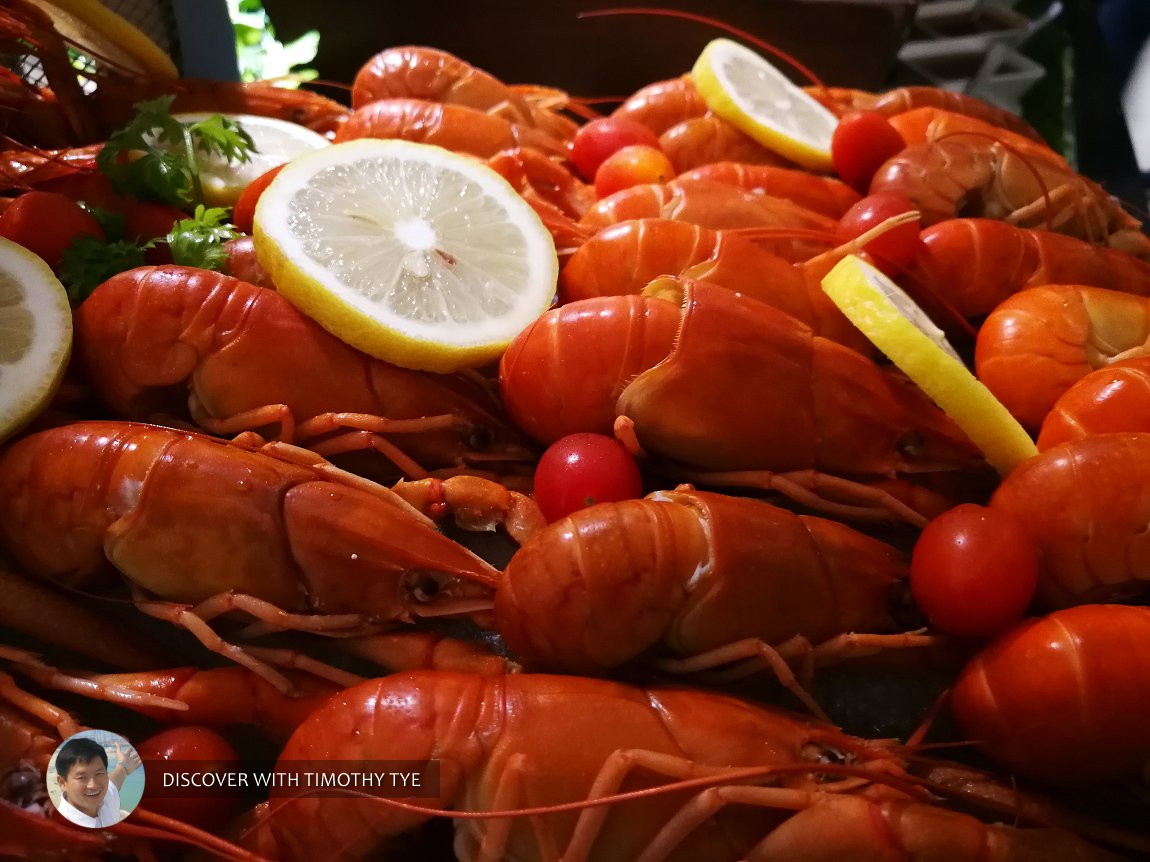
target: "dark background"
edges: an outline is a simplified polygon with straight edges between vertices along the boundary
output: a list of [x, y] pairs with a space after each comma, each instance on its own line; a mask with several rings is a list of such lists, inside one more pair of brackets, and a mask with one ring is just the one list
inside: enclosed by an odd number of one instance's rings
[[[341, 0], [322, 6], [297, 0], [265, 0], [264, 6], [283, 42], [315, 27], [321, 34], [318, 56], [313, 64], [323, 78], [350, 83], [361, 65], [383, 48], [407, 44], [430, 45], [453, 53], [509, 83], [544, 84], [584, 97], [626, 96], [643, 85], [688, 72], [706, 42], [725, 33], [704, 23], [645, 15], [578, 19], [580, 11], [617, 8], [626, 4], [604, 0], [488, 0], [481, 2], [389, 2], [385, 0]], [[830, 84], [876, 89], [881, 86], [910, 25], [918, 0], [724, 0], [717, 2], [672, 0], [649, 5], [711, 16], [748, 31], [797, 56]]]
[[[314, 63], [323, 79], [348, 85], [369, 57], [385, 48], [407, 44], [429, 45], [451, 52], [506, 82], [557, 87], [577, 97], [603, 101], [601, 111], [648, 83], [685, 74], [709, 40], [725, 33], [719, 28], [703, 22], [648, 15], [579, 18], [580, 12], [621, 7], [617, 0], [466, 0], [433, 3], [416, 0], [338, 0], [318, 7], [313, 0], [264, 0], [279, 39], [288, 41], [315, 27], [322, 34]], [[1048, 74], [1023, 100], [1024, 116], [1083, 172], [1145, 216], [1147, 178], [1139, 173], [1119, 99], [1121, 82], [1150, 5], [1150, 0], [1064, 0], [1061, 18], [1022, 47], [1023, 52], [1044, 65]], [[895, 55], [909, 32], [919, 0], [668, 0], [650, 5], [713, 17], [791, 53], [828, 84], [875, 90], [912, 82], [899, 78]], [[1049, 6], [1051, 0], [1018, 0], [1015, 10], [1034, 18]], [[327, 95], [347, 102], [347, 89], [318, 88]], [[787, 71], [798, 84], [810, 83], [801, 73]]]

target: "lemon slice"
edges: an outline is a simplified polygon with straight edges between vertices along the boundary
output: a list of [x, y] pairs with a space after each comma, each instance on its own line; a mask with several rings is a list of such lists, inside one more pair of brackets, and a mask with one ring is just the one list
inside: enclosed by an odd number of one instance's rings
[[95, 59], [97, 63], [106, 62], [125, 70], [151, 78], [174, 79], [180, 74], [168, 54], [151, 39], [127, 20], [106, 7], [98, 0], [32, 0], [32, 5], [43, 11], [51, 20], [55, 30], [79, 50]]
[[340, 143], [299, 157], [280, 172], [260, 197], [254, 219], [255, 253], [283, 295], [336, 336], [367, 353], [405, 367], [444, 373], [496, 361], [511, 340], [551, 304], [559, 268], [554, 242], [537, 214], [504, 178], [481, 163], [438, 147], [404, 141], [366, 139]]
[[751, 49], [729, 39], [719, 38], [708, 43], [693, 66], [692, 77], [696, 87], [709, 109], [769, 149], [811, 170], [830, 170], [832, 166], [830, 150], [832, 136], [838, 121], [836, 116], [790, 81], [769, 62]]
[[42, 259], [16, 243], [0, 237], [0, 442], [13, 434], [45, 408], [58, 387], [69, 359], [72, 341], [72, 317], [65, 288]]
[[822, 289], [861, 331], [951, 417], [984, 454], [990, 464], [1004, 476], [1021, 462], [1037, 454], [1034, 442], [1001, 402], [968, 370], [941, 332], [911, 298], [881, 272], [853, 254], [839, 262], [822, 280]]
[[[246, 187], [265, 172], [306, 152], [329, 146], [330, 142], [322, 135], [300, 125], [286, 121], [257, 115], [223, 113], [224, 117], [239, 124], [252, 137], [255, 148], [247, 161], [230, 161], [215, 153], [197, 153], [197, 162], [206, 205], [233, 207]], [[213, 115], [209, 113], [177, 113], [172, 116], [183, 123], [197, 122]]]

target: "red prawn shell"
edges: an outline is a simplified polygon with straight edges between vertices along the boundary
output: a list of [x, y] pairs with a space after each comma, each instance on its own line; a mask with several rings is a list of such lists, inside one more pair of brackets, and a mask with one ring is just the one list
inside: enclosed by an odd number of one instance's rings
[[1060, 396], [1042, 424], [1037, 441], [1038, 449], [1042, 451], [1071, 439], [1117, 431], [1150, 431], [1150, 356], [1142, 356], [1114, 363], [1087, 374]]
[[963, 736], [976, 742], [981, 750], [1019, 775], [1056, 786], [1076, 786], [1138, 776], [1150, 758], [1150, 687], [1142, 683], [1150, 674], [1150, 608], [1119, 605], [1085, 605], [1026, 622], [994, 642], [966, 665], [952, 692], [951, 706]]
[[566, 304], [545, 313], [518, 335], [501, 358], [499, 380], [504, 405], [517, 426], [538, 441], [548, 444], [570, 433], [592, 432], [610, 435], [616, 415], [615, 404], [626, 385], [636, 375], [668, 356], [681, 318], [676, 305], [653, 297], [633, 295], [592, 298]]
[[1017, 466], [999, 485], [988, 504], [993, 508], [1002, 508], [1020, 518], [1037, 542], [1040, 558], [1040, 573], [1037, 594], [1042, 605], [1056, 608], [1085, 603], [1126, 599], [1143, 592], [1150, 577], [1150, 484], [1150, 433], [1125, 432], [1104, 434], [1069, 441], [1049, 449]]
[[814, 335], [809, 327], [771, 306], [709, 284], [688, 281], [684, 291], [683, 322], [673, 351], [665, 361], [635, 378], [620, 397], [616, 411], [633, 419], [640, 443], [651, 452], [706, 470], [792, 470], [813, 468], [842, 475], [890, 476], [917, 463], [946, 462], [952, 467], [977, 463], [976, 451], [960, 430], [917, 388], [842, 345]]

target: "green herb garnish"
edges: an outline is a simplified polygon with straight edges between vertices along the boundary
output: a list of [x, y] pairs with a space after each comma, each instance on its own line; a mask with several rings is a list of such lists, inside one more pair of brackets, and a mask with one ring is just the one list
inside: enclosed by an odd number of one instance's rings
[[81, 235], [74, 238], [63, 254], [59, 276], [73, 305], [78, 304], [88, 297], [102, 282], [122, 272], [145, 264], [145, 248], [126, 241], [104, 242], [92, 235]]
[[197, 267], [220, 271], [226, 262], [227, 254], [222, 244], [240, 235], [238, 229], [228, 221], [229, 211], [224, 208], [206, 208], [202, 205], [197, 205], [193, 218], [179, 220], [165, 239], [170, 247], [174, 264]]
[[158, 246], [168, 244], [174, 264], [218, 271], [224, 269], [228, 258], [223, 244], [241, 234], [228, 220], [229, 212], [226, 208], [206, 208], [199, 204], [192, 217], [178, 221], [167, 235], [139, 244], [116, 238], [122, 236], [122, 218], [119, 232], [111, 230], [106, 233], [113, 240], [103, 241], [92, 235], [78, 235], [64, 251], [59, 276], [74, 306], [82, 302], [104, 281], [120, 273], [146, 264], [145, 252]]
[[248, 161], [255, 148], [251, 136], [238, 124], [218, 114], [193, 123], [184, 123], [172, 117], [170, 111], [174, 96], [169, 95], [136, 104], [136, 115], [128, 125], [112, 134], [97, 157], [97, 165], [109, 178], [117, 192], [144, 200], [160, 201], [183, 208], [204, 204], [204, 198], [196, 152], [217, 155], [229, 161]]
[[78, 205], [95, 218], [103, 233], [106, 241], [111, 242], [125, 239], [126, 217], [121, 213], [90, 204], [85, 201], [79, 201]]

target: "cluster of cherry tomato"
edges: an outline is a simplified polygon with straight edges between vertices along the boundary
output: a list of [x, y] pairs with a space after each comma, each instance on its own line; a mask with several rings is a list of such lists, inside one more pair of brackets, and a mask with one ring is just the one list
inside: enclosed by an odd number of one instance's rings
[[661, 150], [658, 138], [651, 130], [637, 122], [621, 118], [602, 117], [591, 121], [579, 128], [571, 143], [570, 158], [581, 175], [593, 183], [597, 196], [601, 198], [637, 184], [666, 182], [675, 176], [675, 170], [669, 159]]
[[[124, 240], [135, 243], [144, 242], [166, 236], [179, 220], [186, 217], [182, 211], [167, 204], [143, 201], [115, 194], [108, 179], [97, 173], [78, 174], [45, 183], [46, 189], [26, 191], [7, 204], [0, 215], [0, 236], [17, 243], [40, 256], [54, 271], [59, 272], [64, 252], [77, 236], [91, 236], [101, 241]], [[117, 236], [108, 236], [108, 216], [117, 219]], [[164, 263], [161, 255], [154, 262]]]

